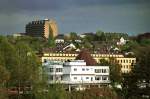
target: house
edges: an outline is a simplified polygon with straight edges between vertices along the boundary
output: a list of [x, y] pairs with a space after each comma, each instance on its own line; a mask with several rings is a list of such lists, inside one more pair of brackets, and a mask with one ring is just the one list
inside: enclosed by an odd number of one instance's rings
[[14, 32], [13, 37], [19, 37], [26, 36], [26, 33], [15, 33]]
[[57, 44], [58, 43], [64, 43], [64, 35], [63, 34], [59, 34], [55, 39], [55, 43]]
[[119, 42], [117, 42], [117, 45], [122, 45], [126, 44], [127, 40], [126, 40], [122, 37], [121, 37]]
[[70, 44], [64, 47], [63, 50], [71, 50], [76, 49], [76, 46], [72, 43], [70, 43]]
[[82, 38], [85, 38], [87, 36], [95, 36], [95, 34], [91, 32], [89, 33], [85, 33], [78, 35]]

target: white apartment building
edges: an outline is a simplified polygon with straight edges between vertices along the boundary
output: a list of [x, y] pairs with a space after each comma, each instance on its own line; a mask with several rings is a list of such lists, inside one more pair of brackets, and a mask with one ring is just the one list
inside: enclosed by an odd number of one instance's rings
[[47, 61], [42, 64], [43, 66], [43, 70], [46, 75], [46, 76], [48, 79], [48, 83], [52, 83], [61, 82], [62, 81], [63, 69], [63, 63], [59, 61]]
[[[47, 62], [42, 65], [46, 68], [46, 74], [48, 74], [48, 81], [50, 84], [57, 83], [61, 83], [65, 85], [69, 85], [69, 90], [71, 86], [81, 89], [81, 85], [99, 85], [108, 84], [110, 83], [109, 76], [109, 66], [86, 66], [86, 62], [83, 60], [74, 60], [72, 61], [63, 63], [65, 64], [59, 63], [61, 64], [52, 64], [52, 62]], [[83, 86], [82, 87], [83, 89]]]
[[103, 83], [107, 83], [111, 82], [109, 80], [109, 66], [86, 66], [86, 62], [83, 60], [76, 60], [69, 62], [65, 62], [63, 68], [63, 82], [69, 84], [88, 84], [92, 83], [97, 84]]

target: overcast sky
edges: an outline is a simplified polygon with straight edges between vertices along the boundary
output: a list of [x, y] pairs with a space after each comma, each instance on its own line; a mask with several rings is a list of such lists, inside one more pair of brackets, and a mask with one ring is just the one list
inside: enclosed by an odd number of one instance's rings
[[0, 34], [10, 34], [18, 32], [25, 32], [25, 25], [30, 21], [39, 19], [40, 20], [47, 18], [53, 18], [57, 21], [59, 32], [60, 33], [64, 33], [75, 32], [79, 33], [88, 32], [96, 32], [97, 30], [101, 30], [107, 32], [126, 32], [130, 34], [134, 34], [146, 32], [150, 32], [150, 0], [0, 0]]

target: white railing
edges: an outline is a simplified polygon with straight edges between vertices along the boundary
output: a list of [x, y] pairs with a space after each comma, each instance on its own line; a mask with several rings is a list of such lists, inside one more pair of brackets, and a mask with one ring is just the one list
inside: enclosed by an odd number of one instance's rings
[[52, 84], [56, 83], [65, 84], [103, 84], [110, 83], [110, 81], [108, 80], [102, 80], [98, 81], [49, 81], [48, 83]]

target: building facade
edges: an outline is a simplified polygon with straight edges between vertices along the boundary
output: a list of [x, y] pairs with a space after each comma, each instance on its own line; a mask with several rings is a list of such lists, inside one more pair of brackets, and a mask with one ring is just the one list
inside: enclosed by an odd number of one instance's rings
[[71, 84], [88, 84], [92, 83], [93, 84], [110, 83], [109, 78], [109, 66], [87, 66], [85, 61], [83, 60], [72, 60], [74, 61], [66, 62], [64, 63], [63, 72], [63, 79], [64, 83]]
[[[97, 63], [101, 62], [98, 60], [103, 59], [110, 60], [108, 59], [113, 58], [115, 59], [117, 63], [121, 65], [121, 72], [124, 73], [128, 73], [132, 70], [133, 66], [136, 62], [136, 58], [132, 57], [133, 58], [128, 58], [126, 57], [122, 54], [91, 54], [91, 55], [97, 62]], [[44, 52], [41, 58], [41, 61], [44, 62], [45, 60], [56, 61], [60, 61], [64, 62], [68, 60], [75, 60], [75, 59], [78, 55], [78, 53], [56, 53]]]
[[43, 69], [45, 70], [43, 70], [46, 75], [47, 75], [48, 79], [48, 83], [57, 82], [58, 82], [62, 81], [63, 69], [63, 63], [60, 61], [44, 61], [46, 62], [42, 63], [42, 65], [44, 68]]
[[43, 65], [46, 69], [46, 74], [48, 74], [48, 80], [49, 84], [57, 83], [57, 82], [61, 83], [65, 85], [69, 85], [69, 87], [72, 87], [82, 89], [87, 87], [85, 86], [96, 85], [101, 85], [106, 84], [107, 86], [110, 82], [109, 77], [109, 66], [87, 66], [85, 61], [83, 60], [72, 60], [74, 61], [64, 62], [64, 64], [58, 65], [58, 63], [55, 63], [55, 65], [49, 61], [45, 62]]
[[56, 37], [58, 34], [58, 28], [55, 20], [51, 19], [44, 19], [46, 20], [41, 20], [29, 22], [26, 26], [26, 34], [30, 36], [36, 37], [40, 37], [49, 38], [49, 35], [53, 35], [51, 36]]

